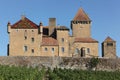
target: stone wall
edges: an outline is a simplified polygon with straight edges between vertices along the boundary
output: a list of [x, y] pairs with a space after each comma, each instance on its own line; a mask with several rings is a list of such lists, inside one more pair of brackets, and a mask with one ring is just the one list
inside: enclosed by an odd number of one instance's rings
[[[9, 57], [6, 56], [6, 57], [1, 56], [0, 59], [0, 65], [8, 65], [13, 66], [11, 65], [18, 66], [22, 66], [33, 67], [37, 67], [42, 68], [40, 67], [44, 67], [48, 68], [46, 67], [54, 68], [54, 67], [72, 69], [81, 69], [85, 70], [88, 69], [88, 65], [91, 59], [92, 58], [80, 58], [64, 57], [38, 57], [40, 56], [36, 57], [35, 56], [29, 57], [24, 57], [20, 56], [16, 57], [11, 56]], [[99, 58], [99, 62], [96, 68], [98, 70], [105, 70], [110, 71], [119, 70], [120, 68], [120, 58], [113, 59], [111, 58], [112, 59], [108, 58]]]

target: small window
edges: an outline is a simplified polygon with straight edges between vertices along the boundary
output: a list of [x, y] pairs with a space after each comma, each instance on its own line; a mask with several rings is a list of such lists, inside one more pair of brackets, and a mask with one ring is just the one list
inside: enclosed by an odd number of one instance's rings
[[90, 53], [90, 48], [87, 48], [87, 53]]
[[76, 55], [77, 54], [79, 53], [79, 49], [77, 47], [75, 50]]
[[64, 38], [61, 38], [62, 43], [64, 43]]
[[17, 28], [16, 32], [20, 31], [18, 30]]
[[27, 38], [27, 36], [24, 36], [25, 41]]
[[64, 53], [65, 49], [64, 51], [64, 47], [61, 48], [62, 53]]
[[34, 53], [34, 49], [32, 49], [31, 52]]
[[24, 46], [24, 52], [27, 52], [28, 49], [27, 46]]
[[34, 38], [31, 38], [32, 44], [34, 42]]
[[45, 51], [48, 51], [47, 47], [46, 49], [45, 47]]
[[27, 30], [24, 31], [24, 36], [27, 36]]
[[54, 52], [54, 48], [52, 48], [52, 54]]
[[34, 30], [31, 31], [34, 32]]
[[113, 46], [113, 43], [107, 43], [107, 46]]

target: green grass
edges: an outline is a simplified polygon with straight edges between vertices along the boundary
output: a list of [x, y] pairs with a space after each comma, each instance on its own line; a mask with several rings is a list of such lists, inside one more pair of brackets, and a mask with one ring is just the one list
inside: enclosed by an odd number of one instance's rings
[[5, 66], [0, 66], [0, 80], [42, 80], [43, 77], [45, 73], [45, 70], [44, 69], [40, 70], [37, 69], [39, 68], [33, 68], [21, 67], [17, 67], [11, 66], [13, 67]]
[[54, 69], [53, 71], [50, 70], [48, 71], [50, 75], [49, 78], [51, 80], [120, 80], [120, 72], [118, 71], [113, 72], [101, 71], [94, 71], [82, 70], [78, 70], [64, 69], [56, 69], [58, 68]]
[[40, 70], [38, 68], [34, 68], [20, 67], [10, 66], [12, 67], [8, 66], [4, 66], [0, 65], [0, 80], [43, 80], [47, 79], [45, 78], [46, 76], [48, 80], [120, 80], [120, 72], [118, 71], [111, 72], [103, 71], [92, 71], [84, 70], [80, 70], [62, 69], [56, 68], [53, 70], [50, 69], [46, 70], [44, 68]]

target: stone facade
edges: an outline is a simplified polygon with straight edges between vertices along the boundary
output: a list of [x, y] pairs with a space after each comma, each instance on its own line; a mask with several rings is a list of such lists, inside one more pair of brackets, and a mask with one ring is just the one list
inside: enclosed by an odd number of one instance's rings
[[[39, 25], [38, 25], [33, 22], [27, 18], [23, 16], [22, 17], [19, 21], [12, 25], [11, 26], [10, 21], [7, 26], [8, 28], [9, 37], [8, 54], [10, 56], [53, 56], [70, 57], [74, 56], [79, 57], [98, 57], [98, 41], [97, 41], [91, 37], [91, 21], [87, 14], [86, 14], [82, 8], [80, 8], [74, 18], [71, 22], [72, 35], [69, 35], [69, 28], [68, 28], [64, 26], [56, 26], [56, 18], [50, 18], [49, 21], [49, 25], [47, 26], [42, 25], [41, 21]], [[105, 48], [104, 50], [106, 50]]]
[[102, 44], [102, 49], [103, 53], [102, 51], [102, 57], [115, 58], [116, 58], [116, 41], [115, 41], [111, 38], [109, 37], [108, 36]]
[[[6, 56], [7, 57], [0, 56], [0, 65], [18, 66], [34, 67], [42, 68], [43, 67], [48, 68], [48, 67], [52, 69], [58, 67], [56, 68], [69, 69], [76, 69], [89, 70], [89, 66], [88, 65], [91, 59], [92, 58], [80, 58], [64, 57], [49, 57], [31, 56], [27, 57], [23, 56], [8, 56], [10, 57]], [[99, 62], [97, 66], [96, 65], [96, 70], [101, 70], [99, 71], [103, 70], [110, 71], [120, 70], [120, 58], [113, 59], [109, 58], [110, 59], [106, 58], [99, 58]]]

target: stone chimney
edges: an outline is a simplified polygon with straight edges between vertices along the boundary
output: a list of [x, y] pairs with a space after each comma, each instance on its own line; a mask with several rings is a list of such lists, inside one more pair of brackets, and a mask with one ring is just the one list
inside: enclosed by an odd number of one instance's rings
[[11, 26], [10, 22], [8, 22], [7, 27], [7, 32], [10, 33], [11, 31]]
[[49, 18], [49, 36], [53, 36], [51, 35], [53, 34], [56, 27], [56, 18]]
[[56, 26], [56, 18], [49, 18], [49, 26]]
[[38, 34], [42, 34], [43, 32], [43, 26], [42, 22], [40, 22], [38, 30]]

